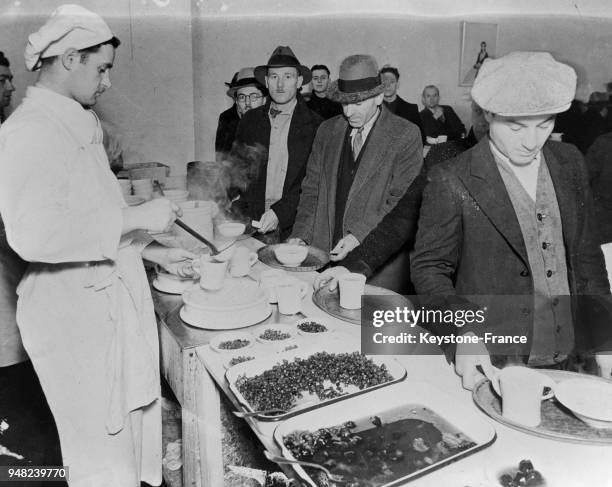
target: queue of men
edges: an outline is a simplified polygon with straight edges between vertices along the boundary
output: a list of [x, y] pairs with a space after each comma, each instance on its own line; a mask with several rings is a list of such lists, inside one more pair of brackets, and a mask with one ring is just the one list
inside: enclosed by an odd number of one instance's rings
[[[527, 366], [574, 370], [578, 354], [593, 357], [600, 373], [610, 379], [612, 342], [611, 297], [603, 257], [595, 232], [589, 178], [581, 153], [571, 145], [549, 140], [557, 115], [569, 109], [577, 87], [575, 70], [543, 52], [517, 52], [482, 62], [471, 93], [488, 124], [488, 133], [458, 157], [423, 169], [423, 141], [444, 136], [449, 140], [465, 137], [465, 129], [452, 108], [441, 104], [438, 87], [428, 85], [423, 92], [424, 109], [417, 120], [414, 107], [397, 96], [399, 72], [366, 54], [353, 54], [340, 61], [338, 79], [329, 84], [329, 69], [324, 65], [304, 66], [289, 46], [278, 46], [265, 64], [240, 69], [227, 88], [236, 104], [221, 115], [216, 147], [236, 159], [248, 152], [252, 179], [237, 189], [232, 210], [251, 219], [268, 242], [285, 241], [313, 245], [329, 253], [334, 264], [321, 274], [315, 285], [334, 285], [334, 279], [351, 270], [372, 279], [380, 275], [408, 277], [424, 306], [488, 306], [494, 318], [481, 329], [468, 327], [433, 330], [438, 333], [520, 333], [529, 337], [529, 346], [500, 352], [483, 346], [445, 349], [467, 389], [496, 365], [519, 363]], [[180, 249], [165, 249], [152, 242], [146, 231], [167, 231], [181, 211], [165, 198], [134, 207], [126, 206], [103, 149], [101, 123], [92, 107], [111, 85], [110, 74], [120, 43], [102, 17], [76, 5], [62, 5], [29, 40], [24, 56], [29, 70], [40, 73], [35, 86], [29, 87], [22, 103], [0, 128], [0, 213], [6, 226], [6, 245], [0, 240], [3, 294], [2, 328], [0, 380], [14, 387], [23, 375], [7, 373], [28, 354], [57, 425], [64, 464], [70, 465], [71, 485], [135, 487], [142, 481], [157, 486], [161, 481], [161, 431], [158, 342], [152, 301], [142, 263], [143, 257], [178, 275], [194, 254]], [[9, 62], [0, 56], [1, 101], [9, 100], [13, 89]], [[313, 79], [314, 94], [307, 104], [299, 90]], [[500, 302], [496, 297], [511, 295], [514, 299]], [[395, 259], [410, 252], [410, 261]]]

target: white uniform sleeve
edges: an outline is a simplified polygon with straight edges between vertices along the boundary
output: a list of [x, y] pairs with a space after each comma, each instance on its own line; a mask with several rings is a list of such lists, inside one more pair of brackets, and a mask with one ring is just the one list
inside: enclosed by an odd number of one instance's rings
[[[74, 194], [75, 176], [68, 161], [78, 156], [75, 149], [71, 154], [70, 145], [49, 122], [32, 119], [27, 120], [3, 129], [0, 136], [0, 210], [5, 223], [9, 244], [25, 260], [32, 262], [57, 263], [114, 260], [119, 246], [122, 226], [122, 213], [120, 208], [109, 203], [101, 207], [92, 200]], [[95, 186], [96, 182], [82, 180], [76, 184]]]

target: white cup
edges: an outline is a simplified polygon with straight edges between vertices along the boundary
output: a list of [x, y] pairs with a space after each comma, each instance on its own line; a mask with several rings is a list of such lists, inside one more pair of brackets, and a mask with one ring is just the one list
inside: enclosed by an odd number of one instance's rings
[[271, 269], [269, 270], [261, 271], [259, 279], [260, 287], [267, 293], [268, 297], [268, 302], [272, 304], [277, 302], [277, 298], [275, 285], [287, 277], [287, 273], [283, 270]]
[[281, 314], [292, 315], [302, 311], [302, 299], [305, 295], [307, 290], [307, 284], [304, 282], [294, 278], [289, 277], [278, 282], [275, 287], [277, 299], [278, 299], [278, 309]]
[[204, 289], [213, 291], [221, 289], [223, 287], [228, 265], [228, 261], [219, 262], [210, 259], [209, 255], [201, 255], [199, 262], [200, 286]]
[[131, 181], [128, 179], [118, 179], [118, 181], [121, 191], [124, 196], [127, 196], [131, 195], [132, 188]]
[[[530, 368], [522, 366], [507, 366], [498, 373], [498, 380], [493, 379], [492, 383], [495, 390], [500, 396], [502, 400], [502, 414], [504, 418], [526, 426], [534, 427], [539, 425], [541, 421], [541, 403], [543, 399], [548, 399], [554, 395], [554, 382], [550, 377]], [[543, 391], [546, 386], [552, 389], [548, 394], [543, 395]]]
[[258, 259], [257, 254], [249, 251], [246, 247], [237, 247], [234, 252], [230, 262], [230, 275], [233, 277], [242, 277], [248, 275], [251, 267]]
[[345, 275], [344, 275], [338, 279], [340, 298], [340, 307], [347, 309], [361, 309], [361, 297], [364, 293], [366, 278], [364, 275], [356, 273], [350, 273]]

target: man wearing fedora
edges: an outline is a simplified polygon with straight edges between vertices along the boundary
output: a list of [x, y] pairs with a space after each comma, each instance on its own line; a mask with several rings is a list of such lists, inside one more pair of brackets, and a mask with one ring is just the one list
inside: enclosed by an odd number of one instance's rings
[[[534, 367], [572, 368], [575, 354], [611, 350], [610, 291], [601, 250], [594, 240], [591, 217], [592, 202], [584, 161], [575, 146], [549, 140], [557, 114], [568, 109], [575, 93], [576, 75], [573, 69], [544, 52], [514, 52], [500, 58], [484, 60], [471, 92], [473, 100], [484, 110], [489, 126], [489, 136], [456, 158], [432, 168], [424, 191], [414, 251], [411, 256], [411, 272], [415, 287], [423, 303], [439, 308], [459, 310], [478, 308], [487, 314], [484, 323], [461, 326], [437, 324], [434, 331], [449, 338], [460, 335], [527, 337], [523, 343], [500, 344], [482, 340], [476, 344], [452, 343], [446, 350], [466, 388], [471, 389], [481, 376], [478, 366], [493, 380], [497, 380], [490, 364], [502, 365], [512, 363]], [[610, 379], [609, 356], [596, 354], [594, 359]]]
[[371, 56], [358, 54], [347, 57], [340, 65], [339, 79], [331, 85], [329, 97], [343, 105], [344, 117], [336, 117], [324, 122], [317, 133], [308, 164], [292, 238], [308, 243], [331, 253], [332, 260], [341, 260], [365, 238], [368, 234], [397, 203], [420, 171], [422, 166], [422, 147], [420, 131], [416, 125], [393, 114], [383, 104], [384, 88], [375, 59]]
[[272, 240], [278, 240], [289, 235], [294, 223], [301, 185], [306, 169], [306, 164], [316, 132], [322, 120], [319, 115], [311, 111], [299, 94], [299, 88], [311, 80], [310, 69], [301, 65], [289, 46], [279, 46], [274, 51], [267, 64], [256, 67], [254, 71], [255, 78], [268, 89], [270, 99], [265, 105], [249, 111], [242, 117], [237, 130], [234, 154], [239, 154], [246, 147], [263, 147], [259, 160], [253, 160], [253, 180], [243, 191], [233, 208], [258, 222], [260, 233], [274, 232]]
[[216, 133], [215, 144], [215, 151], [225, 153], [229, 152], [235, 139], [237, 127], [240, 120], [244, 114], [251, 109], [256, 108], [264, 104], [266, 100], [266, 88], [256, 80], [254, 76], [254, 68], [250, 67], [244, 67], [234, 75], [231, 82], [228, 86], [227, 95], [234, 100], [234, 105], [220, 114]]

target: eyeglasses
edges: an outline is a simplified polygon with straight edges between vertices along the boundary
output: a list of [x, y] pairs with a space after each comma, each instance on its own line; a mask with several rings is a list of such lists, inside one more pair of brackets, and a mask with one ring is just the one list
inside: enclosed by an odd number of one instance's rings
[[245, 103], [247, 98], [249, 99], [251, 103], [255, 103], [259, 101], [263, 96], [259, 94], [255, 93], [249, 94], [251, 95], [240, 94], [236, 96], [237, 101], [241, 103]]

